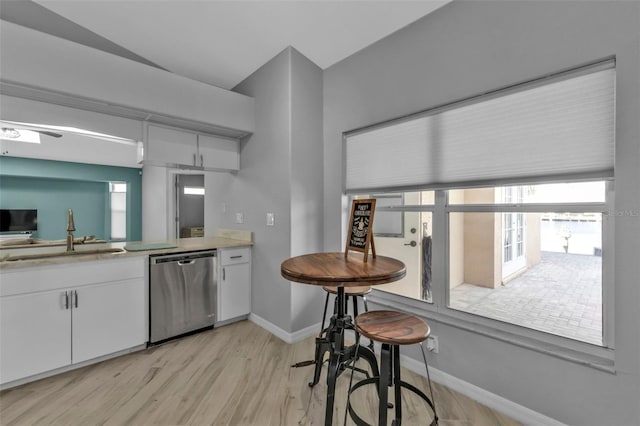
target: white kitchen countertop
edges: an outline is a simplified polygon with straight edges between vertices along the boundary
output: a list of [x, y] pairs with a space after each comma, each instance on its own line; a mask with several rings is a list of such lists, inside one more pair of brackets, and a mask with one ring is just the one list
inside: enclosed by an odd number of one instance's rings
[[[66, 246], [15, 248], [4, 248], [0, 250], [0, 270], [14, 269], [47, 265], [54, 265], [92, 260], [115, 259], [124, 257], [141, 256], [176, 253], [234, 247], [253, 246], [251, 232], [236, 232], [220, 230], [215, 237], [193, 238], [184, 238], [162, 241], [145, 241], [81, 244], [77, 244], [73, 247], [76, 254], [66, 255]], [[157, 245], [174, 245], [176, 248], [163, 248], [151, 250], [109, 252], [105, 253], [95, 253], [101, 249], [122, 249], [126, 246], [145, 245]], [[19, 260], [9, 260], [21, 256], [43, 255], [54, 254], [50, 257], [34, 258]]]

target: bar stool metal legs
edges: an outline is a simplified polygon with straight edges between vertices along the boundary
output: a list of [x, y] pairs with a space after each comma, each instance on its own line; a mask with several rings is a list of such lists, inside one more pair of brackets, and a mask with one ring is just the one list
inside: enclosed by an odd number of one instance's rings
[[434, 420], [437, 425], [438, 416], [437, 418], [437, 413], [435, 405], [435, 401], [433, 397], [433, 392], [432, 385], [429, 372], [428, 365], [425, 353], [423, 342], [420, 342], [420, 346], [422, 355], [424, 362], [427, 375], [427, 379], [429, 387], [429, 391], [431, 399], [430, 398], [431, 403], [430, 404], [433, 410], [434, 414]]

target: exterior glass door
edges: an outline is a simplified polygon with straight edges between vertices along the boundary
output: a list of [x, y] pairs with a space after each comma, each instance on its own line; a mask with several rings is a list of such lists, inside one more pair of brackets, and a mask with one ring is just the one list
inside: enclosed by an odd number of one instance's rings
[[[524, 213], [507, 212], [509, 213], [502, 213], [502, 277], [503, 279], [526, 267], [526, 247], [525, 240], [526, 222]], [[524, 187], [505, 187], [501, 189], [504, 203], [522, 203], [524, 196]]]

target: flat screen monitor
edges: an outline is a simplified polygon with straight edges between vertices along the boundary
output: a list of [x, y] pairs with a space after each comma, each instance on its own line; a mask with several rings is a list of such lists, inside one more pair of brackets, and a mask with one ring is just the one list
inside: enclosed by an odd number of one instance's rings
[[0, 232], [31, 232], [37, 230], [37, 209], [0, 209]]

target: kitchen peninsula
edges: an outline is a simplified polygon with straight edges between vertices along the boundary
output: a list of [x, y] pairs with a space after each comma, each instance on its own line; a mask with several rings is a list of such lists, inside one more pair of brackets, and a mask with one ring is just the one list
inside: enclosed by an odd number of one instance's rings
[[216, 249], [219, 260], [217, 267], [217, 311], [216, 326], [248, 317], [251, 307], [251, 275], [250, 248], [253, 244], [251, 231], [219, 230], [215, 237], [178, 239], [167, 241], [76, 244], [73, 255], [66, 251], [66, 247], [0, 248], [0, 388], [6, 388], [138, 350], [146, 349], [149, 338], [149, 255], [196, 252]]

